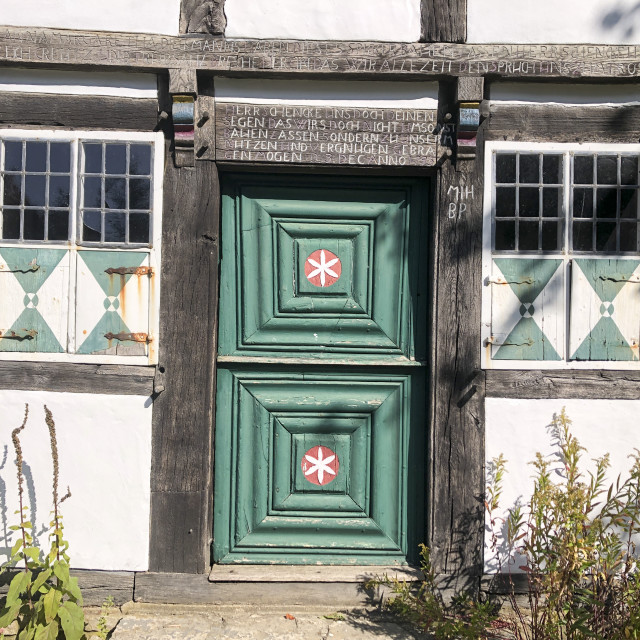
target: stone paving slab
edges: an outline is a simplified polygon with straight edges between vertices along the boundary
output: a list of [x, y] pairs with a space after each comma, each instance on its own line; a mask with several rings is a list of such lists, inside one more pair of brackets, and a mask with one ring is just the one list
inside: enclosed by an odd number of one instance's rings
[[296, 640], [414, 640], [425, 637], [416, 634], [376, 610], [365, 610], [338, 612], [334, 610], [306, 610], [264, 609], [240, 607], [188, 607], [144, 605], [130, 604], [123, 607], [123, 616], [111, 636], [111, 640]]

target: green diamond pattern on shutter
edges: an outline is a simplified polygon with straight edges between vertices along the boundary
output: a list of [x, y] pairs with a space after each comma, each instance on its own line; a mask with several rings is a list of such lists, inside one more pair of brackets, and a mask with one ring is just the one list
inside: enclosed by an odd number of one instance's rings
[[492, 358], [499, 360], [560, 360], [564, 351], [564, 295], [562, 261], [557, 259], [495, 258], [493, 262], [493, 273], [489, 283], [491, 287], [491, 308]]
[[629, 361], [638, 360], [638, 347], [640, 336], [640, 260], [616, 259], [575, 259], [573, 263], [571, 296], [570, 349], [572, 360], [603, 361]]
[[4, 337], [0, 338], [0, 352], [62, 353], [67, 349], [69, 252], [63, 249], [0, 248], [0, 332]]
[[290, 184], [279, 185], [242, 185], [228, 189], [223, 196], [221, 307], [237, 309], [237, 314], [221, 314], [219, 350], [222, 355], [257, 355], [276, 352], [304, 352], [321, 358], [325, 354], [350, 352], [412, 358], [424, 353], [425, 332], [413, 330], [411, 305], [422, 305], [425, 301], [415, 296], [425, 283], [410, 280], [408, 266], [410, 254], [427, 253], [420, 246], [420, 234], [409, 225], [420, 225], [418, 215], [410, 216], [412, 209], [419, 211], [424, 203], [422, 190], [415, 188], [394, 188], [369, 182], [365, 188], [355, 180], [350, 189], [333, 186], [299, 188]]
[[[77, 298], [76, 335], [77, 353], [116, 355], [147, 355], [147, 344], [129, 339], [130, 334], [147, 334], [149, 330], [149, 276], [145, 274], [125, 273], [107, 273], [107, 269], [124, 269], [134, 270], [139, 267], [148, 266], [149, 254], [140, 252], [104, 251], [79, 251], [77, 265]], [[107, 335], [122, 335], [122, 340]]]
[[[421, 429], [409, 430], [411, 419], [420, 425], [421, 415], [412, 414], [412, 386], [423, 384], [422, 376], [370, 374], [351, 375], [254, 372], [219, 371], [218, 392], [227, 401], [218, 403], [216, 446], [215, 558], [222, 563], [249, 563], [254, 562], [347, 564], [357, 555], [359, 563], [404, 563], [420, 540], [416, 523], [421, 522], [423, 437]], [[323, 456], [335, 465], [332, 455], [340, 459], [336, 472], [326, 471], [325, 485], [308, 479], [316, 467], [309, 466]], [[319, 447], [324, 450], [303, 467], [306, 455]]]

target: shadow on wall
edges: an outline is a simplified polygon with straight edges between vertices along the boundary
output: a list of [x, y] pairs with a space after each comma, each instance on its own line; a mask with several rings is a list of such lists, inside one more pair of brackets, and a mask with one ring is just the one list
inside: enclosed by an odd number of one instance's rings
[[[7, 484], [3, 477], [5, 473], [15, 472], [15, 467], [12, 463], [8, 464], [8, 447], [4, 444], [0, 462], [0, 565], [10, 559], [12, 545], [15, 540], [15, 532], [10, 530], [10, 526], [17, 524], [19, 520], [19, 515], [12, 513], [8, 514], [7, 499]], [[27, 461], [23, 459], [23, 471], [26, 492], [24, 503], [27, 510], [26, 519], [35, 524], [32, 533], [34, 546], [40, 547], [42, 541], [39, 537], [47, 532], [47, 527], [43, 524], [38, 532], [37, 527], [37, 503], [35, 485], [32, 471]]]
[[640, 2], [630, 5], [619, 1], [616, 6], [610, 9], [600, 17], [600, 23], [602, 28], [605, 33], [611, 33], [626, 40], [632, 38], [639, 32], [640, 26]]

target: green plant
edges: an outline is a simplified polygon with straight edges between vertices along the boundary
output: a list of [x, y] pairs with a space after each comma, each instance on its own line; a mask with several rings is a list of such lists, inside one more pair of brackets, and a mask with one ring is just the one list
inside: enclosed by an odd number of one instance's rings
[[483, 603], [463, 595], [453, 598], [450, 604], [446, 605], [437, 585], [436, 575], [431, 562], [429, 548], [422, 544], [420, 546], [421, 569], [424, 576], [422, 581], [413, 583], [386, 576], [378, 577], [366, 583], [365, 587], [369, 589], [381, 586], [389, 587], [393, 595], [386, 603], [387, 609], [404, 620], [412, 624], [422, 631], [431, 633], [438, 640], [453, 640], [457, 639], [480, 640], [494, 637], [491, 630], [496, 617], [491, 603]]
[[68, 548], [64, 535], [60, 506], [70, 495], [69, 491], [60, 499], [58, 491], [59, 465], [55, 421], [49, 409], [45, 406], [45, 420], [48, 427], [53, 465], [53, 508], [49, 534], [50, 542], [49, 552], [44, 554], [35, 546], [32, 534], [33, 524], [27, 520], [27, 509], [23, 500], [24, 483], [23, 468], [23, 454], [19, 436], [26, 426], [30, 410], [26, 404], [24, 419], [21, 425], [12, 432], [12, 439], [16, 455], [19, 509], [16, 513], [20, 523], [10, 528], [20, 534], [12, 548], [10, 559], [2, 565], [2, 572], [19, 569], [11, 581], [4, 605], [0, 613], [0, 627], [6, 627], [17, 621], [17, 640], [55, 640], [61, 637], [70, 640], [80, 640], [84, 638], [84, 613], [81, 607], [82, 597], [76, 578], [70, 576]]
[[108, 640], [110, 630], [108, 624], [108, 615], [115, 606], [113, 596], [108, 596], [103, 603], [101, 608], [101, 612], [97, 622], [97, 637], [101, 640]]
[[[524, 558], [520, 568], [526, 575], [529, 611], [524, 611], [515, 595], [513, 577], [510, 573], [510, 601], [518, 620], [511, 629], [516, 637], [531, 640], [580, 640], [591, 638], [618, 640], [640, 638], [640, 581], [634, 537], [640, 531], [640, 451], [631, 455], [632, 465], [627, 478], [606, 487], [606, 472], [609, 466], [609, 455], [594, 459], [595, 471], [585, 473], [580, 466], [584, 450], [571, 431], [571, 422], [564, 410], [554, 418], [552, 425], [558, 449], [560, 464], [556, 467], [538, 452], [533, 464], [535, 471], [533, 492], [527, 505], [507, 510], [503, 553], [509, 568], [517, 557]], [[500, 537], [495, 533], [500, 520], [496, 515], [504, 473], [505, 460], [501, 457], [494, 460], [494, 484], [488, 488], [486, 504], [492, 531], [491, 545], [495, 553]]]

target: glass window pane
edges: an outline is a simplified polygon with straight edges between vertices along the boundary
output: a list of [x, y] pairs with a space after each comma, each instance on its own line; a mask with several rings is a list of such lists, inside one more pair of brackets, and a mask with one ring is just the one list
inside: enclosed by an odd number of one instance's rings
[[25, 175], [25, 206], [45, 206], [46, 188], [46, 176], [42, 175]]
[[105, 181], [105, 207], [112, 209], [126, 209], [126, 179], [122, 178], [107, 178]]
[[498, 217], [511, 217], [515, 216], [515, 207], [516, 191], [515, 187], [496, 187], [496, 208], [495, 215]]
[[622, 189], [620, 192], [621, 203], [620, 218], [637, 218], [638, 214], [638, 191], [635, 189]]
[[594, 184], [594, 160], [593, 156], [588, 156], [576, 155], [574, 158], [574, 184]]
[[51, 176], [49, 184], [49, 207], [69, 207], [70, 177], [66, 176]]
[[129, 173], [132, 175], [150, 175], [151, 169], [151, 145], [131, 145], [130, 147], [130, 168]]
[[616, 250], [616, 222], [596, 222], [596, 251], [610, 251], [612, 252]]
[[637, 156], [621, 156], [621, 184], [626, 185], [638, 185], [638, 160]]
[[106, 144], [106, 174], [126, 174], [126, 145], [122, 144]]
[[55, 173], [66, 173], [70, 172], [70, 155], [71, 145], [68, 143], [56, 143], [52, 142], [50, 145], [50, 172]]
[[69, 211], [50, 211], [48, 215], [48, 239], [52, 241], [62, 241], [68, 239], [69, 231]]
[[601, 218], [616, 218], [617, 210], [617, 189], [606, 189], [598, 188], [596, 192], [596, 217]]
[[104, 242], [115, 242], [124, 243], [125, 241], [126, 225], [126, 214], [123, 212], [109, 212], [105, 214], [105, 233]]
[[537, 184], [540, 182], [539, 167], [539, 155], [520, 154], [520, 166], [519, 183], [532, 183]]
[[593, 223], [590, 221], [575, 221], [573, 224], [573, 250], [578, 251], [591, 251], [593, 248], [592, 231], [593, 233]]
[[573, 193], [573, 218], [589, 218], [593, 216], [593, 189], [574, 188]]
[[543, 188], [543, 217], [561, 217], [562, 213], [560, 194], [560, 189], [556, 188]]
[[85, 164], [84, 169], [85, 173], [102, 173], [102, 144], [83, 144]]
[[26, 141], [26, 171], [31, 172], [46, 172], [47, 143], [43, 142], [32, 142]]
[[83, 215], [83, 228], [82, 237], [84, 241], [97, 242], [101, 241], [101, 215], [100, 211], [85, 211]]
[[83, 182], [84, 190], [84, 207], [89, 208], [98, 207], [102, 207], [102, 182], [101, 178], [84, 178]]
[[496, 155], [496, 183], [515, 183], [516, 179], [516, 154], [503, 154], [501, 153]]
[[543, 182], [546, 184], [562, 184], [563, 180], [563, 171], [562, 167], [563, 157], [559, 155], [543, 155]]
[[129, 209], [150, 209], [150, 180], [146, 179], [129, 179]]
[[149, 229], [150, 215], [146, 213], [131, 213], [129, 216], [129, 242], [134, 243], [142, 243], [146, 244], [150, 242], [149, 233]]
[[539, 226], [537, 221], [524, 221], [520, 220], [519, 225], [518, 249], [521, 251], [534, 251], [538, 249], [538, 236]]
[[607, 184], [614, 185], [618, 183], [617, 176], [617, 156], [598, 156], [597, 161], [597, 180], [598, 184]]
[[45, 234], [45, 217], [44, 210], [40, 209], [31, 210], [27, 208], [24, 212], [24, 229], [23, 238], [26, 240], [44, 240]]
[[562, 227], [561, 223], [557, 221], [542, 221], [542, 249], [546, 251], [553, 251], [560, 250], [562, 246], [560, 231]]
[[515, 221], [505, 220], [497, 220], [495, 223], [495, 250], [515, 250]]
[[20, 238], [20, 210], [5, 209], [2, 213], [3, 226], [2, 229], [2, 238], [6, 240], [15, 240]]
[[18, 141], [7, 141], [4, 143], [5, 153], [5, 160], [4, 171], [22, 171], [22, 142]]
[[630, 252], [634, 252], [638, 251], [638, 244], [637, 240], [638, 236], [638, 224], [635, 222], [621, 222], [620, 227], [620, 251]]
[[536, 187], [521, 187], [519, 191], [519, 217], [538, 217], [540, 213], [539, 208], [539, 189]]
[[3, 201], [5, 206], [8, 205], [20, 205], [21, 201], [22, 175], [4, 175], [4, 188]]

